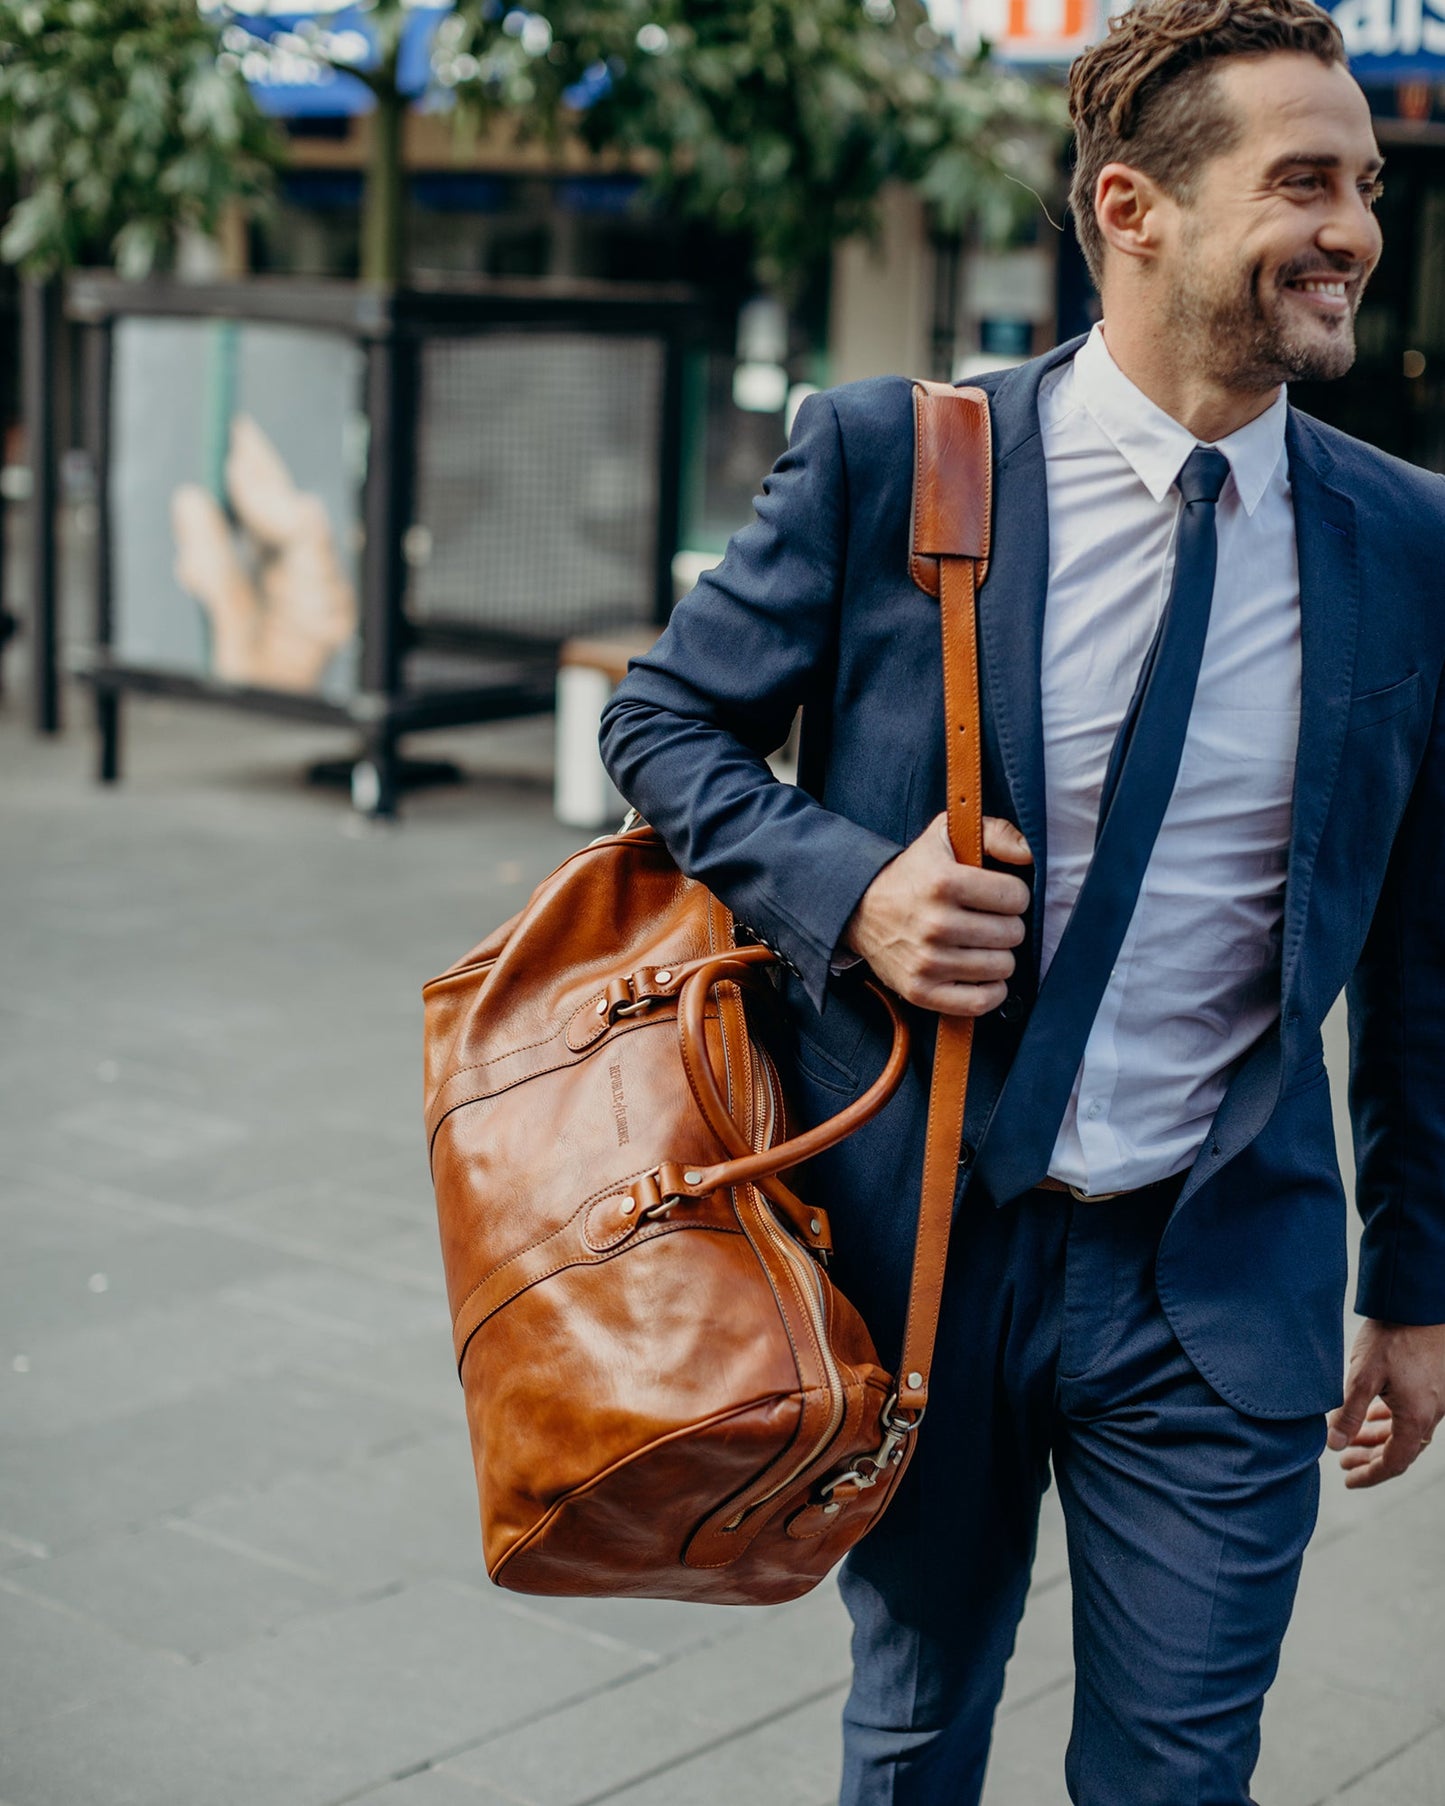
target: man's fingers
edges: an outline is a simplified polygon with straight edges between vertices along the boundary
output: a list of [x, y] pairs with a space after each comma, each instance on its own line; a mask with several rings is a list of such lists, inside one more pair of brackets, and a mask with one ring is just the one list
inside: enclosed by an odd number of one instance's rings
[[1012, 974], [1016, 964], [1013, 953], [1005, 949], [992, 949], [986, 946], [964, 945], [933, 948], [924, 954], [919, 963], [918, 977], [924, 984], [990, 984], [1007, 980]]
[[1033, 863], [1032, 852], [1022, 832], [1013, 824], [1004, 819], [985, 816], [983, 823], [983, 848], [986, 855], [1011, 864], [1024, 865]]
[[978, 867], [951, 865], [938, 869], [933, 875], [931, 889], [934, 900], [949, 907], [1020, 918], [1028, 907], [1031, 895], [1028, 885], [1021, 879], [1010, 874], [990, 871]]
[[971, 984], [956, 983], [950, 984], [920, 986], [909, 998], [911, 1002], [938, 1014], [961, 1017], [979, 1017], [999, 1007], [1007, 997], [1007, 986], [1002, 983]]
[[1431, 1441], [1434, 1427], [1425, 1417], [1392, 1410], [1387, 1401], [1377, 1397], [1371, 1401], [1364, 1420], [1340, 1458], [1346, 1486], [1352, 1490], [1371, 1487], [1403, 1474]]
[[919, 912], [915, 928], [923, 945], [933, 952], [956, 949], [1009, 951], [1021, 944], [1025, 936], [1024, 924], [1018, 917], [977, 911], [943, 903], [936, 903]]

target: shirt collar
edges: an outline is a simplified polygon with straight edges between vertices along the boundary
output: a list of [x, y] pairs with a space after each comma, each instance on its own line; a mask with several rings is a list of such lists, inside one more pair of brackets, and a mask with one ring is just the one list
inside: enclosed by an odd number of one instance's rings
[[[1075, 396], [1158, 502], [1167, 496], [1197, 442], [1187, 429], [1151, 401], [1117, 366], [1107, 348], [1101, 326], [1096, 324], [1074, 360]], [[1215, 445], [1227, 458], [1238, 495], [1247, 515], [1252, 516], [1268, 487], [1284, 451], [1287, 404], [1286, 390], [1282, 384], [1273, 403], [1259, 416]]]

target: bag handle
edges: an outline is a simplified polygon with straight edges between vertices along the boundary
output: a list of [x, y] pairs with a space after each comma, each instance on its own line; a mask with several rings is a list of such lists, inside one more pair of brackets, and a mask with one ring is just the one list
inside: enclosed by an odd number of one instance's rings
[[[989, 402], [983, 390], [922, 381], [914, 383], [915, 459], [910, 568], [916, 580], [940, 601], [946, 747], [948, 836], [957, 862], [978, 866], [982, 863], [982, 770], [976, 596], [987, 572], [992, 508], [992, 468]], [[974, 1019], [939, 1016], [913, 1268], [894, 1412], [910, 1413], [915, 1428], [927, 1405], [929, 1373], [936, 1340], [961, 1146]]]
[[755, 1183], [790, 1215], [805, 1220], [815, 1213], [775, 1177], [777, 1173], [812, 1157], [843, 1140], [879, 1113], [897, 1090], [906, 1069], [910, 1040], [908, 1028], [894, 998], [871, 978], [867, 983], [886, 1008], [892, 1028], [892, 1044], [883, 1071], [865, 1092], [836, 1115], [793, 1138], [755, 1152], [729, 1109], [708, 1051], [705, 1034], [706, 1003], [711, 987], [719, 981], [747, 979], [759, 963], [756, 948], [721, 954], [696, 966], [679, 993], [677, 1021], [682, 1062], [694, 1097], [706, 1121], [734, 1159], [698, 1170], [685, 1195], [747, 1182]]

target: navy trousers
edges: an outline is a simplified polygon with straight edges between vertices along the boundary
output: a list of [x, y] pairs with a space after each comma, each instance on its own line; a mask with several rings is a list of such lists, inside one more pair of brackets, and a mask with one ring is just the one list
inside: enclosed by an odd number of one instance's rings
[[976, 1806], [982, 1789], [992, 1724], [1028, 1585], [1040, 1500], [1052, 1470], [1064, 1509], [1074, 1601], [1075, 1702], [1065, 1779], [1076, 1806], [1247, 1806], [1264, 1694], [1273, 1678], [1317, 1504], [1323, 1417], [1270, 1421], [1244, 1417], [1207, 1386], [1173, 1337], [1154, 1288], [1154, 1259], [1178, 1181], [1127, 1198], [1082, 1204], [1063, 1194], [1035, 1190], [1005, 1209], [965, 1204], [955, 1231], [930, 1402], [917, 1453], [888, 1513], [845, 1563], [840, 1586], [854, 1622], [854, 1684], [845, 1710], [843, 1806]]

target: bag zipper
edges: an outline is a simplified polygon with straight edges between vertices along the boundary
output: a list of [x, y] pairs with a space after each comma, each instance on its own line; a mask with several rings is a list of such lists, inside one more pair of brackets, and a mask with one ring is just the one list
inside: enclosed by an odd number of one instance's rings
[[[749, 1501], [740, 1512], [723, 1527], [734, 1531], [745, 1518], [783, 1492], [814, 1462], [836, 1435], [846, 1412], [846, 1397], [842, 1377], [828, 1339], [823, 1281], [813, 1261], [778, 1222], [772, 1206], [760, 1189], [752, 1188], [763, 1207], [759, 1213], [765, 1231], [795, 1274], [802, 1274], [805, 1306], [829, 1383], [831, 1409], [828, 1424], [804, 1457], [783, 1477], [758, 1498]], [[776, 1120], [776, 1095], [764, 1055], [760, 1055], [749, 1039], [748, 1050], [763, 1082], [754, 1088], [767, 1091], [768, 1103], [766, 1118], [759, 1120], [755, 1112], [754, 1152], [768, 1146]]]

